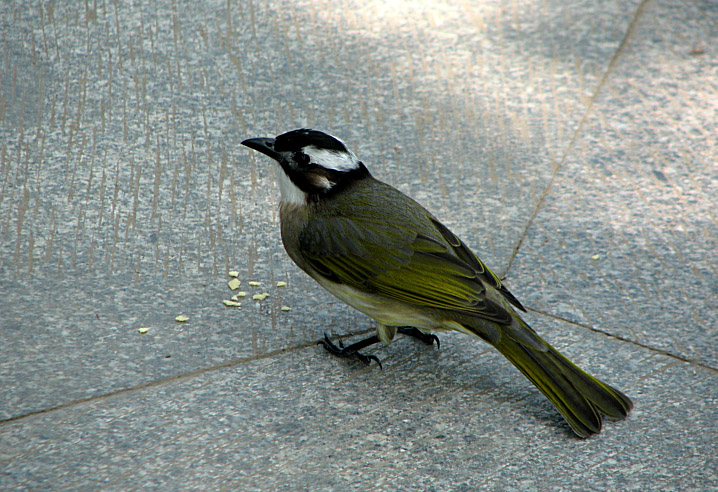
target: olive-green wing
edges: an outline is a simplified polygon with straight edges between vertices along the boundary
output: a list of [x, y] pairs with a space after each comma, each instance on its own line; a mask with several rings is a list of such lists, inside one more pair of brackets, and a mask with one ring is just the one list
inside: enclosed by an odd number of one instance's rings
[[514, 306], [525, 312], [526, 310], [522, 304], [515, 297], [502, 283], [500, 279], [455, 235], [438, 220], [431, 218], [433, 224], [451, 246], [455, 254], [463, 261], [472, 267], [475, 271], [483, 280], [496, 289]]
[[501, 289], [500, 280], [447, 229], [429, 215], [418, 220], [401, 219], [401, 213], [390, 217], [372, 218], [342, 217], [316, 218], [307, 225], [300, 235], [300, 250], [304, 258], [319, 274], [332, 281], [349, 285], [362, 291], [379, 294], [403, 302], [420, 306], [461, 312], [504, 324], [511, 324], [511, 314], [500, 305], [487, 299], [485, 281], [494, 288]]

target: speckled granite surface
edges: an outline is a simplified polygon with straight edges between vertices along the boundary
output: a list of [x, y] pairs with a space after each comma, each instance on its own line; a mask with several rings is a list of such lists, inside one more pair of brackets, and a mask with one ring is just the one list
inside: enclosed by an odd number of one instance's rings
[[[489, 2], [269, 1], [244, 2], [1, 2], [0, 12], [0, 489], [129, 490], [140, 488], [206, 490], [706, 490], [718, 488], [715, 442], [718, 437], [718, 309], [717, 122], [718, 98], [718, 8], [714, 2]], [[334, 359], [314, 344], [326, 332], [359, 336], [372, 328], [371, 321], [335, 300], [291, 264], [279, 241], [276, 188], [270, 163], [237, 144], [242, 138], [274, 135], [304, 125], [327, 131], [345, 140], [375, 174], [423, 203], [475, 249], [531, 311], [527, 318], [540, 333], [580, 365], [629, 394], [637, 405], [627, 422], [607, 422], [601, 436], [577, 441], [549, 403], [492, 348], [458, 334], [443, 334], [440, 352], [405, 338], [372, 352], [383, 360], [384, 370]], [[229, 271], [239, 272], [242, 307], [227, 309]]]

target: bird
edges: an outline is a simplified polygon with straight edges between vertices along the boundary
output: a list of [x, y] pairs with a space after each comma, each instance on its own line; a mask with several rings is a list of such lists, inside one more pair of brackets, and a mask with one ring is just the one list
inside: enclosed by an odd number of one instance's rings
[[377, 356], [360, 353], [363, 348], [382, 342], [388, 345], [398, 333], [415, 337], [428, 344], [440, 343], [435, 332], [451, 330], [477, 337], [493, 346], [536, 386], [557, 409], [577, 436], [587, 438], [601, 431], [604, 416], [617, 419], [625, 419], [633, 407], [632, 401], [620, 391], [585, 372], [538, 335], [518, 313], [527, 310], [500, 280], [468, 246], [419, 203], [390, 185], [375, 178], [361, 160], [338, 138], [318, 130], [301, 128], [271, 138], [249, 138], [240, 143], [269, 157], [281, 168], [277, 174], [280, 193], [279, 213], [282, 243], [296, 265], [336, 297], [376, 321], [376, 334], [347, 346], [333, 343], [327, 334], [320, 342], [331, 354], [382, 364]]

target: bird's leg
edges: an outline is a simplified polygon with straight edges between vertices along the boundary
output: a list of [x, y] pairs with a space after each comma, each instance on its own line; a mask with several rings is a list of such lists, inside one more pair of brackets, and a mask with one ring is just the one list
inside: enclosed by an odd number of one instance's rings
[[332, 342], [326, 333], [325, 334], [324, 340], [321, 340], [317, 343], [324, 346], [327, 351], [336, 356], [347, 358], [354, 358], [366, 364], [370, 364], [373, 359], [382, 369], [381, 361], [375, 355], [364, 355], [358, 351], [366, 347], [377, 343], [380, 341], [377, 335], [373, 335], [363, 340], [354, 343], [346, 347], [345, 347], [340, 339], [338, 342], [338, 346]]
[[436, 335], [432, 334], [427, 334], [416, 328], [403, 326], [404, 327], [398, 327], [398, 332], [415, 338], [419, 340], [428, 345], [432, 345], [435, 341], [437, 345], [437, 349], [440, 349], [440, 339]]

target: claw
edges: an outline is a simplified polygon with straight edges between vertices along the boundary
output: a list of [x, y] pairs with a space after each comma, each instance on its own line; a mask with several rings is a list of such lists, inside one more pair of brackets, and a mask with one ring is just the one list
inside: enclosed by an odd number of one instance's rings
[[333, 343], [326, 333], [324, 335], [324, 339], [317, 342], [318, 345], [323, 345], [327, 351], [335, 355], [341, 355], [344, 348], [343, 343], [340, 338], [338, 341], [339, 346]]
[[355, 355], [359, 360], [367, 365], [370, 365], [372, 360], [376, 362], [383, 371], [383, 367], [379, 358], [372, 354], [368, 355], [357, 352], [354, 352]]
[[332, 342], [328, 335], [325, 332], [324, 339], [317, 342], [317, 344], [323, 345], [327, 351], [336, 356], [347, 358], [354, 358], [368, 365], [370, 364], [372, 360], [374, 361], [383, 369], [381, 362], [376, 356], [363, 354], [359, 352], [360, 349], [378, 342], [379, 340], [377, 336], [373, 336], [355, 343], [347, 347], [345, 347], [341, 339], [338, 340], [338, 346]]
[[434, 341], [435, 341], [437, 346], [437, 350], [440, 350], [440, 340], [437, 335], [433, 334], [430, 335], [433, 340]]
[[398, 332], [415, 338], [428, 345], [432, 345], [435, 341], [437, 345], [437, 349], [440, 349], [440, 339], [435, 334], [429, 333], [425, 333], [413, 327], [399, 327]]

